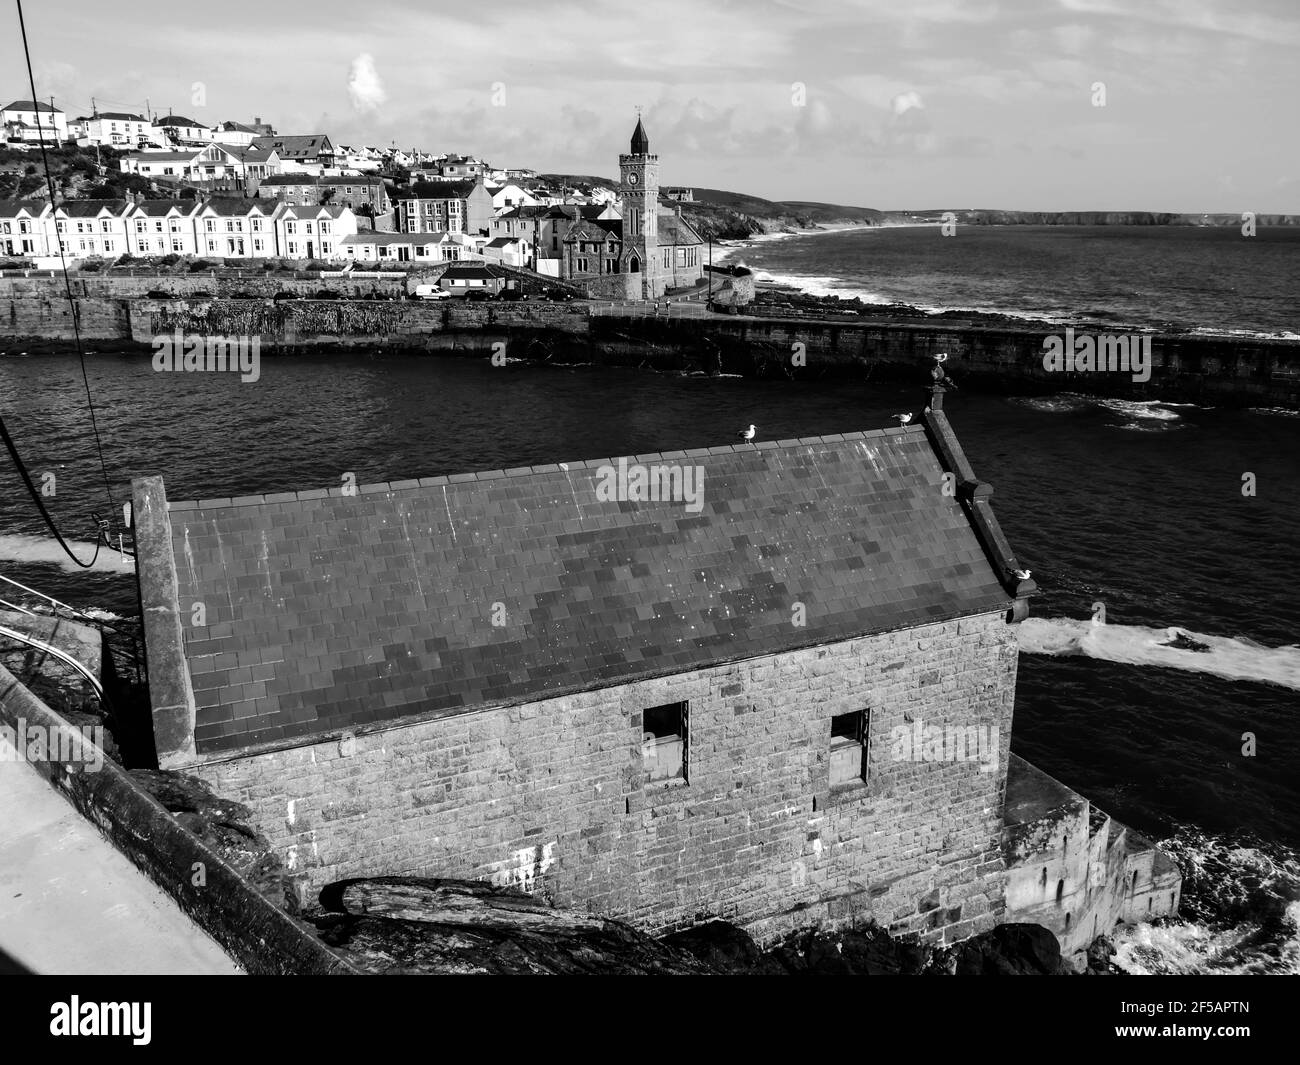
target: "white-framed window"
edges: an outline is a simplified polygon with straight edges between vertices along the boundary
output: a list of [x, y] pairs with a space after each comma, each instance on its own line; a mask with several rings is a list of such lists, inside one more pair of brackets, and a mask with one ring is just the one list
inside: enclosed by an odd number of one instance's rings
[[140, 219], [135, 222], [135, 228], [137, 233], [143, 233], [147, 232], [147, 220]]

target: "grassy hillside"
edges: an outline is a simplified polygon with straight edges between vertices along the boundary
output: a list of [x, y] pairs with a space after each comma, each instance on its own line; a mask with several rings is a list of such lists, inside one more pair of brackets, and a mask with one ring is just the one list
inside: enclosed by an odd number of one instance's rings
[[[808, 201], [773, 201], [738, 192], [691, 186], [695, 201], [681, 204], [683, 215], [705, 239], [741, 239], [756, 234], [812, 227], [820, 224], [850, 222], [877, 225], [884, 217], [882, 212], [867, 208]], [[587, 175], [544, 174], [538, 176], [552, 186], [617, 188], [617, 182], [610, 179]], [[660, 200], [665, 205], [671, 201]]]

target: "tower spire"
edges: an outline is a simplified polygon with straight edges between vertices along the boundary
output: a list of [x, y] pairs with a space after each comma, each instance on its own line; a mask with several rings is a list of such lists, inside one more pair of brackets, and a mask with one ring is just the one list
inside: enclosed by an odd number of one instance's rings
[[630, 153], [634, 155], [650, 155], [648, 138], [641, 119], [639, 106], [637, 123], [630, 142]]

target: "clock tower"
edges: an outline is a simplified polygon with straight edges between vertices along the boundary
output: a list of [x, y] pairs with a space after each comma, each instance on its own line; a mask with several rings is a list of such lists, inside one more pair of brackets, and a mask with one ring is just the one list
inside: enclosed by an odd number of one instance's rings
[[666, 284], [658, 246], [658, 207], [659, 165], [657, 155], [650, 153], [648, 139], [639, 116], [628, 153], [620, 155], [620, 191], [623, 213], [623, 241], [619, 268], [625, 275], [626, 297], [636, 299], [653, 299], [663, 294]]

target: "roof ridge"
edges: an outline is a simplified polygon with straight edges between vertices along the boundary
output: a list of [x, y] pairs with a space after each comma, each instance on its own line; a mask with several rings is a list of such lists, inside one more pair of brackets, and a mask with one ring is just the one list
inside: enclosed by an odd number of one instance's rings
[[[750, 444], [727, 444], [704, 448], [564, 461], [528, 466], [466, 472], [356, 485], [347, 497], [539, 474], [565, 470], [596, 469], [628, 459], [644, 466], [652, 463], [729, 454], [905, 435], [924, 435], [924, 426], [910, 425], [771, 441], [760, 441]], [[330, 497], [345, 498], [343, 486], [230, 497], [168, 501], [169, 512], [296, 502]]]

